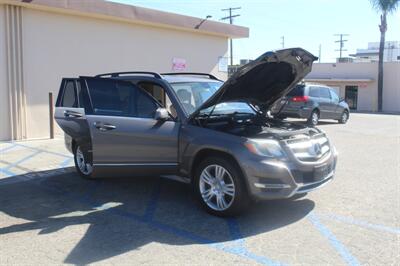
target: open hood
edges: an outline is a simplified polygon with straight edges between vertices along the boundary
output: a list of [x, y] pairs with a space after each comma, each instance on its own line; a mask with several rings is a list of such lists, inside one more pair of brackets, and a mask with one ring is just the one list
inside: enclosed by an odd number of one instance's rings
[[243, 66], [235, 73], [221, 86], [219, 90], [215, 93], [196, 110], [191, 116], [191, 118], [196, 116], [201, 110], [215, 105], [219, 103], [231, 101], [246, 101], [258, 105], [264, 111], [268, 109], [275, 101], [286, 94], [301, 80], [311, 71], [313, 61], [319, 59], [307, 51], [300, 48], [291, 48], [270, 52], [266, 52], [255, 60]]

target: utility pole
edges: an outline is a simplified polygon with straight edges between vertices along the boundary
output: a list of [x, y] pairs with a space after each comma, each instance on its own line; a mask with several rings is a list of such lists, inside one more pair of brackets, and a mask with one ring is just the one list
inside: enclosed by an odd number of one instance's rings
[[283, 36], [281, 36], [281, 45], [283, 49], [285, 46], [285, 37]]
[[[221, 18], [221, 20], [225, 20], [229, 19], [229, 23], [232, 24], [233, 24], [233, 18], [236, 17], [240, 16], [240, 14], [232, 15], [232, 11], [235, 10], [241, 9], [241, 7], [237, 7], [233, 8], [230, 8], [222, 9], [222, 11], [229, 11], [229, 16]], [[232, 38], [230, 38], [230, 65], [233, 65], [233, 53]]]
[[339, 61], [341, 58], [342, 60], [342, 53], [343, 51], [347, 51], [347, 50], [342, 48], [344, 48], [344, 42], [346, 42], [349, 40], [344, 40], [343, 37], [345, 36], [349, 36], [349, 34], [336, 34], [333, 36], [340, 36], [340, 39], [336, 41], [335, 42], [335, 43], [339, 43], [340, 44], [339, 49], [338, 49], [334, 51], [339, 51], [340, 53]]
[[323, 45], [319, 44], [319, 60], [318, 58], [319, 62], [320, 64], [321, 62], [321, 54], [322, 46]]

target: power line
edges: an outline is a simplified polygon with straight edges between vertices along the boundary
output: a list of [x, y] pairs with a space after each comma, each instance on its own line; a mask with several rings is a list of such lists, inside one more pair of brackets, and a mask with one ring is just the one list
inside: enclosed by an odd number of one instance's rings
[[[231, 8], [231, 7], [229, 8], [223, 9], [220, 11], [229, 11], [229, 16], [228, 16], [221, 18], [221, 20], [225, 20], [229, 19], [229, 23], [232, 24], [233, 24], [233, 18], [236, 17], [240, 16], [240, 14], [238, 14], [232, 15], [232, 11], [235, 10], [241, 9], [241, 7], [237, 7]], [[232, 38], [230, 38], [230, 65], [233, 65], [233, 53]]]
[[342, 59], [342, 53], [343, 51], [347, 51], [347, 50], [342, 48], [344, 48], [344, 42], [346, 42], [349, 40], [344, 40], [343, 37], [345, 36], [349, 36], [349, 34], [336, 34], [333, 36], [340, 36], [340, 39], [336, 41], [335, 42], [335, 43], [339, 43], [339, 49], [334, 50], [340, 52], [340, 55], [339, 60]]

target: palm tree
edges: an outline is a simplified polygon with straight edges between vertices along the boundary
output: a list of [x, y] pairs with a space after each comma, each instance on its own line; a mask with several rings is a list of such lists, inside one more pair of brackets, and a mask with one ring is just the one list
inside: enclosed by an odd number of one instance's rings
[[381, 33], [380, 42], [379, 52], [378, 75], [378, 111], [382, 111], [383, 87], [383, 58], [385, 42], [385, 34], [387, 30], [387, 23], [386, 16], [396, 10], [400, 0], [370, 0], [374, 8], [379, 12], [382, 12], [380, 17], [381, 23], [379, 27]]

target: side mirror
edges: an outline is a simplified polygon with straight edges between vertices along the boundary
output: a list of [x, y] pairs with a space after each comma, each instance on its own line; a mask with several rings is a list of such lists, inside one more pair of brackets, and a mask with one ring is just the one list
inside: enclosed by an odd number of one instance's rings
[[169, 115], [167, 109], [163, 108], [158, 108], [155, 113], [155, 117], [154, 117], [155, 119], [160, 121], [164, 121], [168, 119], [169, 119]]

